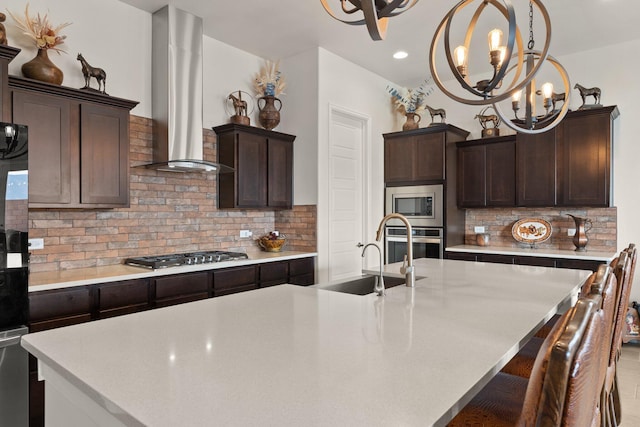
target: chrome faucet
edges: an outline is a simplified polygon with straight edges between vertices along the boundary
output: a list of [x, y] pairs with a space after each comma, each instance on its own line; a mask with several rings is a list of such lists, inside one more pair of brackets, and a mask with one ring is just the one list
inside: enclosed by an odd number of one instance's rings
[[389, 219], [398, 219], [404, 223], [406, 227], [407, 241], [407, 253], [403, 265], [400, 270], [402, 274], [405, 274], [405, 285], [408, 287], [415, 287], [415, 275], [413, 263], [413, 250], [412, 229], [411, 225], [406, 217], [397, 213], [392, 213], [385, 216], [380, 223], [376, 233], [376, 241], [380, 241], [382, 237], [384, 226]]
[[[379, 274], [374, 284], [374, 292], [379, 296], [385, 296], [385, 290], [383, 274], [383, 261], [382, 252], [380, 248], [377, 244], [373, 243], [369, 243], [364, 246], [362, 252], [362, 257], [364, 258], [367, 247], [374, 246], [378, 250], [379, 254]], [[357, 246], [363, 246], [361, 243]]]

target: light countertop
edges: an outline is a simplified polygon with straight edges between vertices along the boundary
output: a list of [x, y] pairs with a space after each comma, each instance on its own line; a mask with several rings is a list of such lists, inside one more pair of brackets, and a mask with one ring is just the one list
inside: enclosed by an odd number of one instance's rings
[[155, 270], [122, 264], [116, 265], [49, 272], [43, 272], [29, 273], [29, 292], [95, 284], [100, 283], [145, 278], [209, 270], [255, 264], [275, 261], [279, 261], [317, 256], [316, 252], [299, 252], [293, 251], [267, 252], [256, 250], [247, 252], [249, 259], [245, 260], [238, 260], [204, 264], [163, 268]]
[[[399, 286], [388, 289], [386, 297], [349, 295], [310, 287], [282, 285], [26, 335], [21, 344], [39, 359], [48, 390], [51, 384], [67, 387], [84, 396], [79, 408], [86, 408], [89, 401], [102, 412], [125, 425], [169, 426], [186, 425], [283, 426], [287, 425], [416, 426], [443, 425], [507, 362], [547, 319], [569, 303], [590, 271], [429, 259], [415, 260], [417, 280], [415, 289]], [[388, 272], [398, 273], [399, 263], [385, 267]]]
[[464, 245], [449, 246], [444, 251], [455, 252], [482, 253], [489, 254], [514, 255], [521, 256], [542, 257], [555, 258], [593, 260], [598, 261], [609, 262], [614, 259], [617, 254], [615, 251], [611, 252], [591, 251], [588, 250], [579, 252], [572, 250], [565, 250], [541, 248], [530, 248], [490, 246]]

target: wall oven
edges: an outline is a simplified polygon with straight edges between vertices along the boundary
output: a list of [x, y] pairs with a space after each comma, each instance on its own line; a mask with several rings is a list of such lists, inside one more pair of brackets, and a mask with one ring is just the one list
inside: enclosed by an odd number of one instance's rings
[[[413, 251], [414, 258], [443, 258], [443, 218], [444, 212], [443, 185], [419, 185], [417, 186], [393, 187], [386, 187], [385, 214], [394, 213], [399, 213], [407, 218], [412, 227]], [[392, 218], [387, 223], [385, 230], [385, 263], [402, 262], [407, 252], [407, 229], [403, 222]]]

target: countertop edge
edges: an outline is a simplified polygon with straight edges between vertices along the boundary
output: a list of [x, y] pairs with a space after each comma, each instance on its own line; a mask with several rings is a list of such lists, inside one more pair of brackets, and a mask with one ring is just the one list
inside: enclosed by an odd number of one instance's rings
[[317, 252], [282, 251], [284, 252], [262, 252], [250, 253], [248, 260], [238, 260], [196, 265], [171, 267], [155, 270], [121, 264], [116, 265], [51, 272], [42, 272], [30, 273], [28, 293], [48, 290], [68, 288], [120, 281], [131, 280], [203, 271], [207, 271], [225, 268], [245, 266], [271, 262], [313, 257], [317, 257]]
[[590, 260], [608, 262], [612, 261], [618, 252], [587, 251], [579, 252], [568, 250], [558, 250], [542, 248], [538, 249], [503, 247], [486, 247], [470, 245], [457, 245], [445, 248], [445, 252], [464, 252], [490, 254], [513, 255], [536, 257], [559, 258], [569, 259]]

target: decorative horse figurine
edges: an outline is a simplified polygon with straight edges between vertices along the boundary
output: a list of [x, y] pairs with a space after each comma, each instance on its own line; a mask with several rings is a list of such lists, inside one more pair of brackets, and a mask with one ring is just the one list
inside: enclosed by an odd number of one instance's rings
[[106, 95], [106, 73], [102, 68], [93, 67], [85, 60], [80, 52], [77, 56], [77, 60], [81, 62], [82, 66], [82, 72], [84, 76], [85, 80], [85, 86], [81, 89], [90, 89], [90, 81], [91, 77], [96, 78], [98, 85], [98, 91]]
[[595, 100], [593, 104], [600, 104], [601, 90], [597, 87], [590, 88], [586, 88], [576, 83], [573, 89], [578, 89], [582, 100], [582, 104], [581, 108], [585, 106], [586, 97], [593, 96]]
[[500, 122], [500, 121], [497, 115], [491, 114], [493, 115], [485, 115], [477, 114], [474, 118], [474, 119], [478, 119], [483, 129], [486, 129], [488, 121], [489, 122], [493, 123], [493, 128], [497, 128], [499, 126]]
[[443, 109], [435, 109], [425, 104], [426, 109], [428, 110], [431, 116], [432, 124], [434, 123], [434, 117], [436, 116], [440, 116], [441, 118], [441, 123], [444, 123], [446, 118], [446, 111]]
[[241, 93], [239, 90], [238, 95], [238, 97], [234, 96], [233, 94], [229, 94], [228, 99], [233, 101], [233, 104], [236, 116], [246, 116], [247, 114], [247, 103], [246, 101], [241, 99]]

